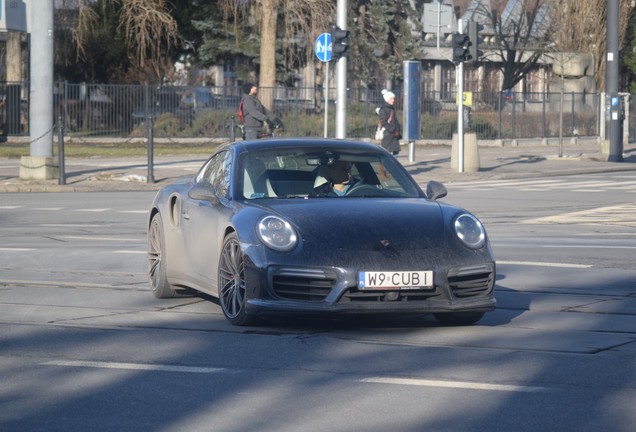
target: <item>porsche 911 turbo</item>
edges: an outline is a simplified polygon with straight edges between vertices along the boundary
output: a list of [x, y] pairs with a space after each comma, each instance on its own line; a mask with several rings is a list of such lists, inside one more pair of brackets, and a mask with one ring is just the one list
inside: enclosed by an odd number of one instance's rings
[[193, 177], [179, 179], [159, 190], [153, 201], [148, 217], [148, 267], [152, 293], [159, 298], [179, 296], [185, 291], [195, 290], [216, 297], [227, 320], [236, 326], [255, 325], [270, 316], [295, 314], [336, 316], [358, 314], [432, 315], [444, 325], [472, 325], [494, 308], [495, 261], [485, 229], [477, 217], [465, 210], [438, 200], [448, 193], [441, 183], [430, 180], [423, 191], [393, 155], [375, 144], [344, 140], [286, 138], [236, 142], [220, 146]]

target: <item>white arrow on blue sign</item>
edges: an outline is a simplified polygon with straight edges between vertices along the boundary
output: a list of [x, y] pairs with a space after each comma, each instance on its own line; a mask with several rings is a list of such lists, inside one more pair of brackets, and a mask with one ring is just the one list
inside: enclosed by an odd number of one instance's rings
[[325, 62], [329, 62], [332, 58], [332, 50], [331, 33], [324, 33], [317, 37], [315, 43], [314, 48], [316, 55], [320, 61]]

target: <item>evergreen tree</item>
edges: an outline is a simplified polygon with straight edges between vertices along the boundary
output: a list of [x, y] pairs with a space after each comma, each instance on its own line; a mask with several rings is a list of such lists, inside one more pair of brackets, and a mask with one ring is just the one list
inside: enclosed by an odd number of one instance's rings
[[[423, 58], [420, 40], [417, 35], [421, 33], [421, 26], [419, 20], [422, 11], [415, 8], [415, 2], [388, 2], [381, 0], [358, 0], [349, 2], [350, 6], [349, 20], [351, 34], [348, 67], [353, 75], [372, 87], [383, 87], [385, 80], [402, 79], [402, 61], [407, 60], [415, 60]], [[423, 2], [417, 2], [420, 7]]]

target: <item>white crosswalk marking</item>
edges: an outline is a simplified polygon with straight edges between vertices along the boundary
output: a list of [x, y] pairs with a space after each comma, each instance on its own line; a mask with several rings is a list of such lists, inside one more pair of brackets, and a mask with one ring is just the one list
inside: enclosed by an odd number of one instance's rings
[[473, 190], [481, 190], [479, 191], [500, 189], [509, 190], [515, 190], [531, 192], [540, 192], [552, 190], [564, 190], [582, 193], [611, 191], [614, 190], [620, 190], [629, 193], [636, 193], [636, 181], [631, 177], [622, 177], [618, 176], [610, 179], [606, 178], [591, 178], [571, 177], [565, 177], [533, 180], [529, 179], [499, 180], [491, 180], [451, 183], [447, 184], [449, 189]]
[[615, 205], [575, 212], [571, 212], [523, 221], [523, 223], [530, 224], [573, 224], [596, 225], [608, 225], [617, 226], [636, 227], [636, 203], [624, 203], [626, 204]]

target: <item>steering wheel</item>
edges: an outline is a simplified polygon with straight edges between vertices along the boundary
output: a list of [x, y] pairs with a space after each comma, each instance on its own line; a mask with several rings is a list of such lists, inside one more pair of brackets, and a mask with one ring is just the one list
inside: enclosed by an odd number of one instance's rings
[[377, 195], [379, 190], [376, 186], [366, 183], [362, 182], [358, 182], [346, 192], [345, 196], [358, 197], [362, 197], [368, 195]]

